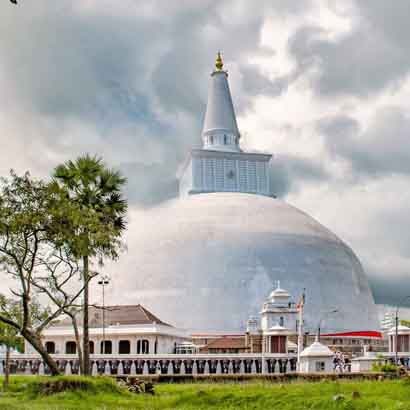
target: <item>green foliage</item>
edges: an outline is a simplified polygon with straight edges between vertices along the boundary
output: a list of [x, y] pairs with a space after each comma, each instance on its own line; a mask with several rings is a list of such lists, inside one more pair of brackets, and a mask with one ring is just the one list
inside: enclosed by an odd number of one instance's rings
[[379, 363], [374, 363], [372, 366], [372, 371], [376, 372], [391, 373], [397, 373], [399, 369], [400, 368], [396, 365], [392, 363], [387, 363], [377, 362]]
[[[11, 379], [10, 392], [1, 396], [0, 409], [15, 410], [95, 410], [99, 409], [112, 410], [141, 409], [148, 410], [202, 410], [206, 409], [225, 410], [259, 409], [286, 410], [302, 409], [321, 410], [351, 409], [360, 410], [393, 410], [410, 408], [410, 396], [408, 392], [408, 385], [399, 381], [367, 382], [355, 382], [349, 381], [341, 382], [277, 384], [268, 382], [218, 383], [155, 384], [155, 396], [131, 394], [115, 386], [110, 378], [101, 377], [80, 381], [81, 387], [50, 395], [41, 394], [39, 386], [51, 378], [15, 377]], [[55, 378], [69, 384], [69, 380], [78, 378], [73, 376]], [[336, 401], [334, 396], [344, 396], [344, 400]]]
[[51, 395], [66, 392], [80, 392], [78, 391], [86, 392], [90, 394], [99, 394], [103, 393], [120, 394], [124, 392], [124, 389], [122, 389], [115, 383], [114, 379], [106, 377], [95, 377], [73, 376], [69, 377], [65, 376], [57, 376], [52, 378], [48, 377], [44, 378], [36, 378], [33, 382], [29, 384], [29, 391], [32, 398], [45, 395]]
[[62, 243], [66, 243], [74, 254], [79, 258], [86, 256], [97, 256], [101, 259], [106, 256], [114, 259], [118, 257], [121, 235], [126, 227], [125, 217], [127, 210], [127, 202], [122, 196], [121, 192], [126, 180], [119, 172], [107, 168], [100, 158], [93, 157], [86, 155], [74, 161], [69, 161], [57, 167], [54, 172], [51, 188], [57, 201], [59, 210], [55, 215], [56, 236]]
[[402, 319], [404, 320], [400, 320], [400, 325], [401, 325], [405, 326], [410, 327], [410, 320], [406, 320]]

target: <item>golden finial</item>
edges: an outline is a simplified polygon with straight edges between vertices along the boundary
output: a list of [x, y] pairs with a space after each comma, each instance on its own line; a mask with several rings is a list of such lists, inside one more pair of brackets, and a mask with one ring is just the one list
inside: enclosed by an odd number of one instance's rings
[[219, 71], [221, 71], [223, 67], [223, 63], [221, 55], [222, 54], [218, 51], [216, 60], [215, 65], [216, 69]]

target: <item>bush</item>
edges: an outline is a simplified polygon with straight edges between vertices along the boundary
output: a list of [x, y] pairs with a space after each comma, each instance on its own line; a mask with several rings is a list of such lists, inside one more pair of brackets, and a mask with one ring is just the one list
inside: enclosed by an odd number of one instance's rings
[[372, 371], [386, 373], [397, 373], [399, 369], [400, 368], [396, 365], [391, 363], [382, 363], [378, 362], [380, 363], [374, 363], [372, 367]]
[[35, 380], [28, 385], [28, 390], [33, 396], [44, 395], [50, 395], [64, 392], [83, 391], [91, 393], [120, 393], [124, 391], [110, 378], [106, 377], [93, 377], [71, 376], [60, 376], [58, 377], [48, 377]]

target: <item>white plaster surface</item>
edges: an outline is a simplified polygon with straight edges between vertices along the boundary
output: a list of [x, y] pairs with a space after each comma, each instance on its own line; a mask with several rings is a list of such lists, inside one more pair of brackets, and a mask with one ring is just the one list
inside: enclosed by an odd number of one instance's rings
[[193, 195], [170, 201], [145, 213], [143, 223], [138, 231], [133, 234], [133, 249], [128, 250], [127, 265], [135, 270], [135, 283], [129, 282], [120, 286], [127, 289], [127, 299], [153, 310], [161, 319], [178, 327], [202, 330], [219, 330], [224, 331], [245, 329], [247, 317], [258, 313], [277, 279], [297, 300], [306, 287], [305, 328], [314, 331], [321, 314], [338, 308], [339, 313], [330, 316], [321, 323], [322, 332], [353, 330], [377, 330], [379, 326], [373, 298], [361, 264], [350, 248], [332, 233], [309, 216], [284, 202], [270, 197], [240, 193], [225, 193], [219, 192]]

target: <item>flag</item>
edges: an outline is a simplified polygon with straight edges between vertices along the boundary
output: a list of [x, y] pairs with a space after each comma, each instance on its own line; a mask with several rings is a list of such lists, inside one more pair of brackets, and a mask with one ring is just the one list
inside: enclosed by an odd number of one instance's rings
[[305, 289], [304, 289], [300, 299], [296, 306], [296, 307], [298, 310], [303, 309], [305, 302]]

